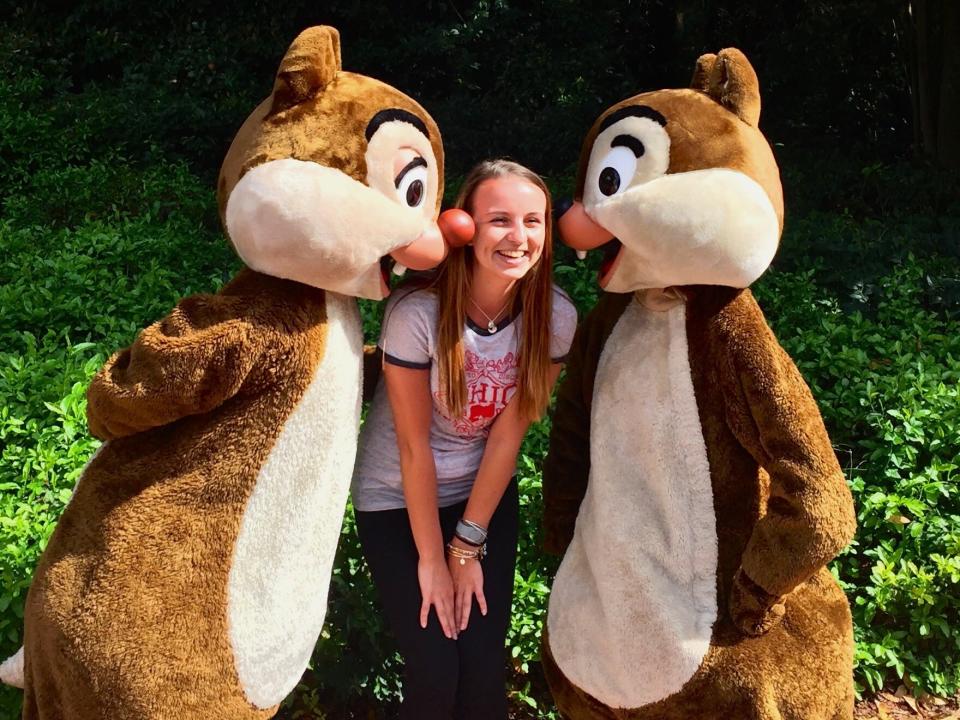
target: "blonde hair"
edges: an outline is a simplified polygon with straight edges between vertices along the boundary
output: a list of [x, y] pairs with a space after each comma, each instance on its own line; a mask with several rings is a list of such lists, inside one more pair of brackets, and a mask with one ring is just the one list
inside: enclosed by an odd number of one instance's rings
[[[552, 276], [552, 205], [550, 192], [542, 178], [524, 166], [510, 160], [496, 159], [480, 162], [467, 175], [456, 201], [456, 206], [471, 213], [473, 196], [479, 185], [486, 180], [511, 176], [524, 179], [542, 190], [546, 198], [544, 243], [542, 253], [537, 262], [518, 282], [510, 314], [520, 311], [523, 315], [522, 332], [518, 348], [517, 395], [521, 416], [532, 421], [540, 417], [548, 405], [551, 389], [549, 374], [551, 362], [550, 349], [553, 289]], [[463, 331], [472, 276], [472, 247], [452, 248], [432, 285], [438, 294], [438, 332], [437, 347], [439, 388], [453, 417], [463, 417], [467, 404], [467, 390], [464, 369]]]

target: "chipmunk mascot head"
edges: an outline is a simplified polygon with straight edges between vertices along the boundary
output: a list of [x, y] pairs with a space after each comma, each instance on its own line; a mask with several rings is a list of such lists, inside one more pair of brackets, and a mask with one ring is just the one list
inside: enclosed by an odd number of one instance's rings
[[442, 260], [446, 248], [436, 222], [442, 191], [443, 153], [437, 125], [415, 101], [379, 81], [341, 70], [339, 34], [331, 27], [314, 27], [298, 36], [282, 61], [271, 96], [255, 110], [239, 132], [224, 162], [217, 194], [229, 239], [248, 266], [218, 294], [187, 297], [165, 318], [141, 332], [132, 346], [114, 355], [94, 379], [87, 396], [90, 432], [106, 441], [88, 465], [38, 565], [28, 597], [25, 616], [24, 719], [267, 719], [298, 681], [309, 660], [324, 619], [329, 581], [354, 460], [361, 399], [362, 331], [355, 296], [380, 299], [387, 291], [383, 278], [389, 257], [420, 270]]
[[619, 103], [602, 114], [585, 139], [577, 184], [578, 201], [559, 222], [565, 241], [580, 251], [607, 245], [599, 282], [607, 291], [578, 332], [559, 397], [544, 478], [546, 544], [564, 556], [552, 589], [544, 645], [544, 668], [561, 713], [572, 720], [611, 718], [638, 720], [838, 720], [853, 717], [852, 626], [847, 600], [825, 566], [852, 537], [855, 525], [852, 500], [811, 394], [790, 358], [781, 349], [747, 287], [764, 272], [778, 247], [783, 215], [779, 172], [768, 143], [757, 127], [760, 104], [757, 76], [742, 52], [730, 49], [699, 59], [690, 89], [652, 91]]

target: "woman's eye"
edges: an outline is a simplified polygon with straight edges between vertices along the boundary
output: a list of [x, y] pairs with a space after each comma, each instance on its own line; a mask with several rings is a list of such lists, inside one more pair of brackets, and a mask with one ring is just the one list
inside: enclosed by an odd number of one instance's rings
[[619, 146], [612, 149], [603, 159], [599, 165], [601, 169], [597, 179], [597, 187], [604, 196], [612, 196], [625, 189], [629, 184], [636, 170], [637, 158], [633, 151], [623, 146]]
[[407, 206], [412, 208], [419, 207], [423, 202], [425, 196], [428, 176], [426, 164], [423, 158], [418, 157], [404, 168], [397, 177], [395, 181], [398, 199]]

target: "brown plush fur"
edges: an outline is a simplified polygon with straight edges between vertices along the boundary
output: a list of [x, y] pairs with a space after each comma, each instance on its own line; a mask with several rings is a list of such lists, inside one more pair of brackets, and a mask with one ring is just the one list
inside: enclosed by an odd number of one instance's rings
[[[244, 270], [218, 294], [184, 298], [169, 316], [143, 331], [132, 346], [114, 355], [95, 378], [87, 396], [90, 431], [107, 442], [90, 462], [38, 565], [25, 609], [25, 719], [30, 720], [181, 720], [191, 718], [234, 720], [272, 717], [277, 708], [258, 709], [247, 700], [239, 681], [227, 629], [227, 581], [241, 520], [262, 467], [324, 357], [327, 334], [327, 298], [324, 290]], [[378, 109], [400, 107], [415, 113], [429, 126], [438, 162], [443, 162], [439, 133], [430, 117], [411, 99], [375, 80], [339, 71], [339, 38], [333, 28], [312, 28], [297, 39], [281, 65], [274, 92], [245, 123], [224, 164], [219, 186], [220, 213], [241, 174], [270, 159], [295, 158], [332, 166], [364, 183], [365, 126]], [[335, 403], [359, 388], [334, 388]]]
[[111, 443], [91, 461], [38, 566], [25, 615], [25, 718], [232, 718], [273, 716], [274, 710], [255, 711], [240, 690], [227, 637], [224, 593], [241, 516], [258, 474], [283, 425], [304, 392], [323, 353], [326, 329], [324, 291], [244, 271], [218, 295], [185, 298], [170, 316], [143, 331], [133, 346], [115, 355], [96, 377], [89, 391], [88, 416], [92, 433]]
[[[551, 661], [548, 638], [544, 642], [544, 665], [557, 705], [570, 720], [610, 718], [637, 720], [676, 720], [691, 718], [753, 718], [757, 708], [767, 708], [758, 718], [793, 720], [849, 718], [853, 708], [851, 617], [845, 596], [823, 566], [848, 542], [854, 531], [853, 503], [809, 390], [771, 333], [749, 290], [699, 287], [687, 289], [689, 358], [712, 478], [719, 550], [717, 577], [719, 616], [714, 628], [711, 649], [700, 670], [676, 696], [634, 711], [609, 709], [568, 682]], [[606, 294], [578, 331], [558, 399], [550, 450], [544, 469], [546, 549], [559, 553], [569, 544], [589, 472], [590, 409], [596, 366], [605, 342], [632, 295]], [[785, 611], [766, 633], [751, 639], [726, 610], [734, 593], [734, 579], [741, 566], [763, 591], [761, 618], [770, 607], [767, 597], [784, 603]], [[743, 603], [735, 603], [734, 615], [743, 610]], [[746, 603], [758, 602], [748, 591]]]
[[[558, 707], [569, 720], [608, 718], [639, 720], [721, 719], [794, 720], [840, 720], [853, 717], [852, 626], [848, 602], [825, 566], [852, 537], [856, 526], [852, 500], [812, 396], [795, 366], [777, 342], [748, 289], [688, 285], [680, 290], [686, 306], [686, 329], [691, 376], [710, 470], [718, 545], [717, 586], [718, 613], [708, 651], [699, 669], [677, 693], [640, 709], [609, 708], [570, 682], [553, 661], [548, 637], [544, 637], [544, 668]], [[693, 75], [693, 89], [649, 92], [612, 107], [604, 116], [630, 104], [645, 104], [664, 114], [671, 140], [670, 173], [716, 167], [737, 169], [756, 180], [769, 196], [782, 225], [783, 210], [778, 171], [767, 143], [758, 130], [759, 93], [755, 74], [740, 51], [724, 50], [717, 56], [702, 56]], [[549, 454], [544, 465], [545, 545], [550, 552], [563, 553], [571, 541], [590, 473], [591, 410], [598, 362], [608, 338], [635, 294], [606, 294], [577, 332], [558, 399]], [[577, 191], [582, 192], [587, 161], [600, 120], [585, 139]], [[623, 633], [643, 631], [624, 627]]]

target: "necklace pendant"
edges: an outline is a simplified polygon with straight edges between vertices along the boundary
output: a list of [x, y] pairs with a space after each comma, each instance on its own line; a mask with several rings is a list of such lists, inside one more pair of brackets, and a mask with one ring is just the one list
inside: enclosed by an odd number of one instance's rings
[[489, 321], [487, 327], [487, 328], [490, 333], [494, 333], [497, 331], [497, 327], [494, 323], [493, 321]]

